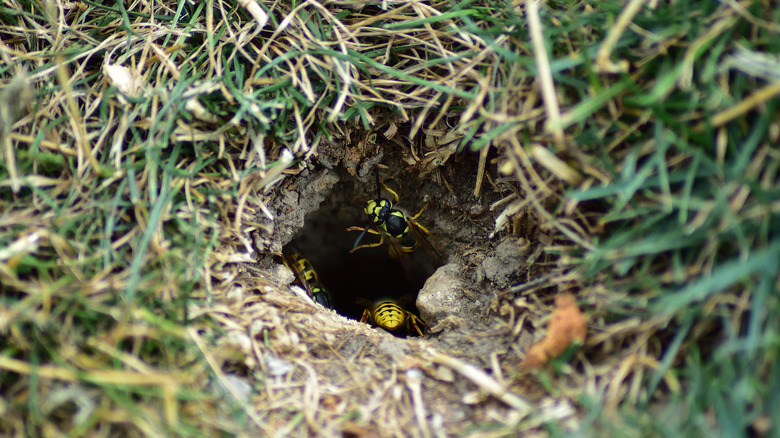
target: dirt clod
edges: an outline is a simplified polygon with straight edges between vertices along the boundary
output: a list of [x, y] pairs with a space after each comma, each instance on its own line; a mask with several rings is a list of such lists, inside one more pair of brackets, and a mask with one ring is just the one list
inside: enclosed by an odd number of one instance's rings
[[501, 288], [509, 287], [511, 278], [518, 272], [518, 267], [521, 265], [524, 254], [514, 239], [506, 239], [496, 248], [494, 256], [488, 257], [482, 262], [482, 269], [484, 270], [485, 278]]
[[423, 320], [431, 326], [435, 326], [448, 316], [462, 314], [465, 310], [461, 304], [463, 300], [460, 297], [463, 286], [457, 275], [457, 264], [448, 264], [439, 268], [426, 282], [424, 286], [418, 295], [416, 304]]

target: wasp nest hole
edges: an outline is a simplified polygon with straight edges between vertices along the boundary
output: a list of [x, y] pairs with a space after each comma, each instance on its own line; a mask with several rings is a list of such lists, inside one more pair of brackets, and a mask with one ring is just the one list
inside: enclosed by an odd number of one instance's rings
[[[360, 231], [347, 231], [349, 227], [365, 227], [371, 225], [364, 209], [366, 202], [378, 197], [373, 165], [367, 165], [357, 171], [349, 171], [342, 167], [305, 169], [285, 183], [274, 206], [280, 214], [276, 223], [279, 249], [283, 246], [288, 253], [293, 251], [310, 261], [322, 286], [328, 290], [333, 310], [357, 321], [371, 303], [383, 298], [392, 299], [420, 317], [427, 328], [426, 339], [458, 353], [468, 352], [483, 358], [519, 344], [512, 322], [497, 314], [500, 294], [510, 286], [524, 281], [530, 272], [527, 261], [535, 246], [527, 236], [500, 234], [490, 239], [498, 212], [490, 206], [513, 192], [511, 188], [503, 186], [488, 166], [479, 197], [474, 195], [478, 162], [475, 156], [463, 155], [428, 173], [403, 168], [384, 158], [379, 166], [382, 181], [399, 196], [394, 206], [412, 216], [428, 205], [416, 221], [431, 232], [431, 246], [439, 249], [441, 257], [424, 244], [406, 256], [406, 262], [390, 256], [387, 238], [383, 245], [350, 252]], [[380, 236], [368, 233], [361, 243], [378, 243]], [[521, 230], [530, 235], [536, 230], [532, 223]], [[382, 188], [382, 197], [392, 199], [392, 194]]]

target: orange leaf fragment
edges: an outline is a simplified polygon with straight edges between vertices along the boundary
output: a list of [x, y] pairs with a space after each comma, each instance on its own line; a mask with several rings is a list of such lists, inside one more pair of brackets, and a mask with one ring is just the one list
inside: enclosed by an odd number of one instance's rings
[[541, 341], [531, 346], [528, 351], [522, 365], [528, 368], [539, 368], [551, 360], [561, 355], [574, 342], [583, 343], [586, 337], [587, 325], [585, 317], [580, 310], [573, 295], [569, 293], [559, 293], [555, 299], [555, 308], [545, 336]]

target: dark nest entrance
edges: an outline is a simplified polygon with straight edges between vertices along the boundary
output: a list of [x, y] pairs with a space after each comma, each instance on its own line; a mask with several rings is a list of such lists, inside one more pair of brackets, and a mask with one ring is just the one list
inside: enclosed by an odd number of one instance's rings
[[[480, 197], [474, 197], [478, 162], [477, 156], [464, 154], [422, 178], [416, 168], [403, 168], [399, 159], [385, 158], [380, 163], [382, 180], [400, 196], [396, 206], [408, 214], [416, 214], [426, 203], [431, 203], [417, 221], [430, 230], [440, 247], [442, 257], [436, 260], [429, 251], [418, 249], [409, 256], [407, 269], [396, 259], [389, 256], [387, 242], [380, 247], [363, 249], [350, 253], [359, 231], [346, 231], [351, 226], [366, 227], [369, 223], [363, 209], [367, 201], [377, 196], [373, 168], [365, 165], [362, 178], [340, 166], [330, 169], [305, 170], [293, 178], [287, 189], [297, 195], [284, 196], [278, 210], [291, 213], [277, 220], [289, 234], [287, 248], [299, 252], [312, 263], [322, 284], [328, 289], [335, 310], [342, 315], [359, 320], [368, 303], [384, 298], [398, 300], [408, 310], [423, 317], [427, 326], [433, 326], [449, 315], [461, 321], [459, 331], [470, 333], [481, 330], [497, 332], [489, 318], [490, 308], [501, 288], [505, 288], [526, 270], [518, 258], [498, 260], [493, 256], [500, 238], [490, 239], [497, 214], [489, 208], [502, 198], [495, 175], [488, 172], [483, 182]], [[435, 290], [427, 308], [416, 309], [415, 304], [419, 291], [437, 268], [449, 263], [441, 290]], [[379, 236], [368, 233], [364, 242], [379, 242]], [[434, 334], [431, 338], [442, 338], [441, 334]], [[427, 317], [438, 312], [440, 317]], [[384, 190], [382, 197], [391, 197]], [[517, 248], [514, 241], [509, 246]]]
[[[419, 315], [414, 303], [418, 292], [428, 278], [443, 261], [431, 257], [430, 252], [420, 248], [414, 252], [402, 256], [406, 258], [405, 264], [389, 254], [389, 243], [386, 238], [381, 246], [362, 249], [349, 253], [360, 231], [347, 231], [348, 227], [357, 226], [364, 227], [368, 225], [367, 217], [363, 210], [366, 201], [375, 197], [374, 184], [364, 184], [357, 179], [342, 175], [342, 179], [333, 186], [317, 210], [307, 215], [303, 227], [296, 233], [288, 247], [306, 257], [315, 268], [322, 284], [328, 289], [334, 309], [342, 315], [359, 320], [368, 304], [384, 298], [395, 300], [406, 309]], [[377, 235], [368, 233], [361, 243], [377, 243], [381, 240]], [[427, 226], [433, 223], [432, 218], [427, 218], [424, 213], [420, 219]], [[398, 206], [402, 208], [406, 207], [403, 191]], [[410, 206], [407, 210], [419, 210], [419, 206]]]
[[[287, 278], [276, 256], [283, 248], [294, 249], [311, 262], [322, 284], [328, 289], [338, 314], [292, 293], [283, 285], [262, 289], [253, 309], [267, 322], [269, 345], [277, 345], [278, 356], [290, 358], [319, 376], [319, 388], [339, 388], [332, 393], [333, 401], [347, 396], [359, 406], [382, 402], [361, 420], [405, 429], [413, 426], [417, 414], [409, 408], [422, 402], [444, 422], [461, 423], [490, 411], [502, 419], [518, 404], [501, 402], [505, 390], [535, 398], [544, 394], [534, 377], [515, 378], [521, 358], [532, 342], [533, 330], [527, 330], [535, 316], [522, 315], [511, 299], [500, 294], [531, 275], [526, 259], [539, 247], [536, 226], [517, 227], [513, 222], [511, 230], [491, 238], [499, 213], [519, 197], [513, 184], [502, 184], [489, 158], [480, 196], [474, 196], [480, 157], [466, 153], [454, 155], [442, 166], [423, 172], [401, 157], [384, 155], [351, 165], [345, 156], [327, 163], [322, 156], [329, 152], [320, 148], [320, 155], [279, 184], [266, 202], [275, 217], [271, 238], [261, 243], [267, 256], [258, 274]], [[414, 215], [428, 202], [432, 203], [417, 221], [430, 230], [442, 248], [442, 267], [434, 266], [423, 250], [414, 252], [411, 261], [416, 271], [409, 275], [398, 261], [389, 257], [387, 245], [349, 253], [359, 233], [346, 228], [369, 224], [363, 206], [377, 195], [373, 171], [377, 165], [386, 184], [400, 196], [396, 207]], [[417, 314], [429, 328], [424, 339], [414, 336], [403, 339], [358, 322], [365, 307], [361, 303], [381, 298], [406, 299], [405, 308]], [[481, 391], [484, 381], [476, 375], [505, 381], [495, 400]], [[416, 374], [422, 371], [427, 376], [415, 390]], [[401, 394], [419, 392], [417, 402]], [[444, 368], [457, 369], [463, 380]], [[445, 358], [468, 362], [463, 367]], [[390, 397], [388, 387], [401, 398]], [[341, 149], [345, 155], [356, 148]], [[377, 242], [375, 234], [366, 238]]]

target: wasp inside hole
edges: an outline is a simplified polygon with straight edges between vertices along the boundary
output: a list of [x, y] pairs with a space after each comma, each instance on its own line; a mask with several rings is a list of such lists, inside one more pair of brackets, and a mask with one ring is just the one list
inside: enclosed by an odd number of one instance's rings
[[361, 318], [360, 322], [365, 323], [370, 323], [395, 334], [404, 329], [408, 335], [412, 335], [417, 334], [421, 337], [425, 337], [422, 331], [428, 328], [422, 320], [412, 313], [404, 309], [399, 301], [387, 299], [383, 299], [373, 303], [361, 299], [361, 303], [366, 307]]
[[328, 292], [321, 284], [318, 276], [311, 263], [296, 251], [288, 249], [283, 250], [283, 259], [286, 266], [292, 270], [297, 280], [296, 282], [304, 288], [308, 296], [315, 302], [327, 308], [332, 308], [332, 301]]
[[[376, 177], [377, 197], [367, 202], [364, 211], [372, 224], [365, 227], [349, 227], [347, 231], [362, 231], [352, 246], [351, 253], [363, 248], [379, 247], [387, 240], [389, 244], [388, 252], [391, 257], [400, 260], [410, 284], [418, 284], [417, 280], [427, 278], [437, 266], [441, 265], [441, 252], [439, 246], [431, 232], [416, 221], [431, 203], [426, 203], [418, 213], [412, 216], [407, 215], [393, 206], [399, 198], [396, 192], [389, 188], [379, 177], [379, 170], [376, 168]], [[398, 333], [405, 327], [407, 334], [424, 336], [423, 331], [426, 327], [423, 321], [403, 307], [402, 300], [381, 299], [373, 303], [363, 304], [364, 311], [360, 322], [368, 322], [391, 332]], [[410, 257], [420, 246], [424, 246], [426, 253], [430, 256], [428, 260], [417, 259], [417, 263], [411, 263]], [[381, 236], [378, 242], [360, 245], [368, 233]], [[382, 197], [382, 188], [392, 195], [392, 201]], [[435, 243], [429, 241], [426, 235]]]
[[[354, 243], [350, 254], [360, 249], [382, 246], [386, 238], [390, 244], [389, 253], [391, 257], [400, 259], [408, 273], [411, 267], [407, 255], [415, 251], [421, 244], [434, 259], [435, 263], [440, 264], [441, 258], [440, 246], [430, 231], [416, 221], [432, 202], [426, 203], [418, 213], [412, 216], [408, 216], [394, 206], [399, 198], [396, 192], [390, 189], [379, 177], [379, 170], [376, 168], [376, 176], [377, 198], [367, 202], [364, 211], [370, 220], [371, 225], [364, 227], [349, 227], [347, 231], [361, 231]], [[368, 233], [381, 236], [379, 242], [359, 245]], [[382, 187], [393, 196], [392, 201], [382, 197]], [[372, 225], [379, 230], [371, 229]], [[430, 236], [430, 242], [425, 235]]]

